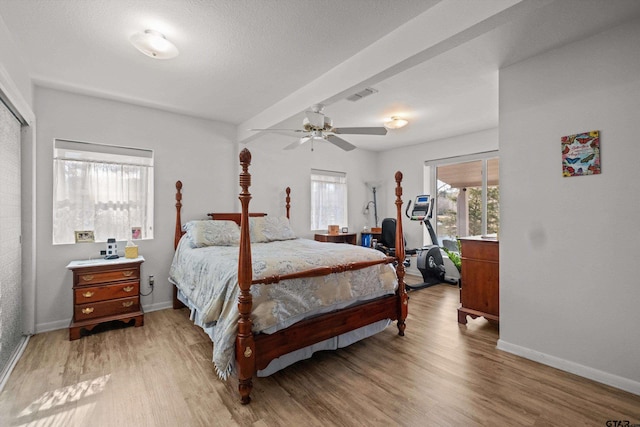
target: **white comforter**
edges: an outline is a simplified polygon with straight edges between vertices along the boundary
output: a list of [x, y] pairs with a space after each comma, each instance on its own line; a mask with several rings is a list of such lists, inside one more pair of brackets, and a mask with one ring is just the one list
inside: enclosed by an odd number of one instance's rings
[[[235, 246], [212, 246], [201, 248], [192, 248], [184, 237], [178, 246], [170, 271], [170, 281], [178, 287], [196, 310], [196, 321], [207, 326], [215, 325], [213, 332], [214, 351], [213, 360], [218, 374], [225, 379], [231, 373], [238, 318], [237, 299], [239, 292], [237, 275], [239, 247]], [[252, 322], [254, 332], [272, 333], [307, 317], [345, 307], [357, 302], [393, 293], [397, 285], [393, 266], [382, 264], [359, 270], [319, 277], [292, 280], [270, 285], [254, 285], [251, 289], [253, 300]], [[307, 270], [316, 267], [384, 258], [384, 254], [378, 251], [353, 245], [315, 242], [303, 239], [252, 244], [253, 279]]]

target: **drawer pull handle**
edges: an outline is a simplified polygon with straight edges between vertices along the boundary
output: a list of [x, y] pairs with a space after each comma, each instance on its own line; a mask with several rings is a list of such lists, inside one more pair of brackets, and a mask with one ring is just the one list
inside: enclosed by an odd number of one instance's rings
[[126, 287], [125, 287], [122, 289], [126, 292], [131, 292], [134, 288], [134, 286], [128, 286]]
[[94, 310], [94, 308], [93, 307], [89, 307], [87, 308], [83, 308], [82, 311], [83, 314], [91, 314]]
[[123, 275], [126, 277], [130, 277], [134, 272], [132, 270], [130, 271], [123, 271]]
[[122, 306], [126, 308], [128, 307], [130, 307], [135, 303], [132, 301], [126, 301], [128, 302], [124, 302], [123, 301]]
[[83, 297], [88, 298], [92, 297], [95, 293], [96, 292], [91, 291], [87, 291], [87, 292], [82, 293]]
[[94, 276], [92, 275], [83, 275], [85, 276], [81, 276], [83, 281], [89, 281], [93, 280]]

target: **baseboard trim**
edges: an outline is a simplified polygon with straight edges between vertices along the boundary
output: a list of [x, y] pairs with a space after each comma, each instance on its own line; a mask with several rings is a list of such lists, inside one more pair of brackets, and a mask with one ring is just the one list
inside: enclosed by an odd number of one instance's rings
[[[41, 333], [68, 328], [71, 322], [71, 318], [68, 319], [45, 323], [41, 323], [36, 325], [36, 333]], [[143, 305], [143, 310], [145, 313], [150, 312], [157, 311], [165, 309], [172, 308], [172, 301], [162, 302], [153, 304]]]
[[162, 310], [170, 308], [172, 308], [172, 304], [171, 300], [166, 302], [162, 302], [153, 304], [143, 305], [143, 310], [145, 313], [150, 312]]
[[0, 393], [3, 391], [4, 387], [17, 363], [22, 355], [29, 341], [30, 336], [26, 335], [21, 340], [13, 354], [4, 370], [0, 374]]
[[640, 396], [640, 382], [635, 381], [570, 361], [507, 342], [499, 339], [497, 345], [497, 349], [555, 368], [567, 372], [632, 393]]
[[36, 334], [41, 333], [68, 328], [71, 322], [71, 318], [68, 319], [51, 322], [36, 324]]

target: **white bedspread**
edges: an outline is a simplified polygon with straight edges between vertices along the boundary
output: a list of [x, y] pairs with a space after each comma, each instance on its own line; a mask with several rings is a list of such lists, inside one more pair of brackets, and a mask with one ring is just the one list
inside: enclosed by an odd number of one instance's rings
[[[237, 284], [238, 246], [212, 246], [192, 249], [184, 237], [178, 246], [170, 271], [170, 281], [177, 286], [195, 309], [198, 322], [207, 326], [214, 326], [212, 336], [214, 347], [213, 361], [219, 375], [224, 379], [231, 373], [238, 318], [237, 299], [239, 292]], [[382, 264], [359, 270], [319, 277], [292, 280], [270, 285], [254, 285], [251, 290], [253, 301], [252, 319], [254, 332], [272, 333], [307, 317], [345, 307], [361, 301], [393, 293], [398, 285], [393, 266]], [[304, 238], [284, 241], [252, 244], [253, 275], [254, 279], [306, 270], [317, 267], [384, 258], [384, 254], [378, 251], [353, 245], [315, 242]]]

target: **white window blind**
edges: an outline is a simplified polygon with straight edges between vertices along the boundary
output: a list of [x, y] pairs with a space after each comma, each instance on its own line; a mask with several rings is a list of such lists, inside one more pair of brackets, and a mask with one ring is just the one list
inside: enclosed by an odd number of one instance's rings
[[122, 241], [132, 237], [132, 229], [140, 229], [140, 239], [153, 239], [153, 213], [154, 197], [153, 192], [154, 170], [153, 150], [142, 149], [72, 141], [58, 139], [54, 141], [53, 212], [53, 244], [75, 243], [75, 231], [93, 231], [97, 243], [112, 238]]
[[347, 196], [347, 180], [346, 173], [311, 169], [311, 230], [327, 230], [328, 225], [348, 226]]

